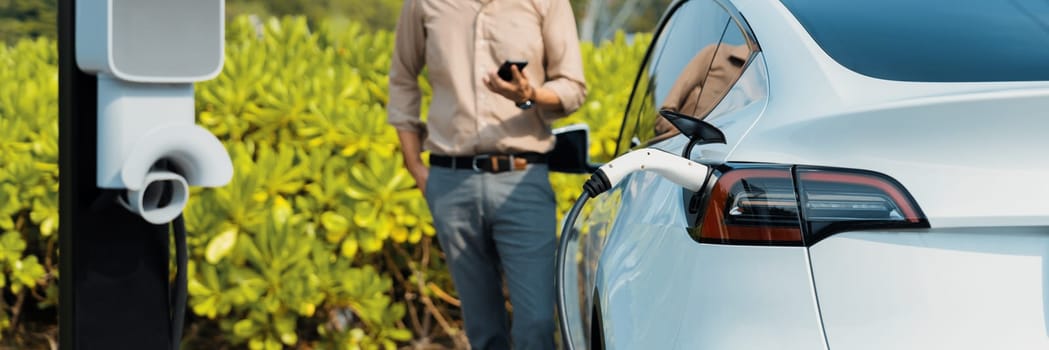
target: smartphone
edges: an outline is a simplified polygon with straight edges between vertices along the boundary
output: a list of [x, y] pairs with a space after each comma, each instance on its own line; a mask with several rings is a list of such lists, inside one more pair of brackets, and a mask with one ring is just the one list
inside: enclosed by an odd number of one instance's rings
[[517, 66], [518, 70], [523, 71], [524, 67], [529, 63], [525, 60], [516, 61], [514, 60], [506, 60], [500, 67], [497, 73], [499, 77], [503, 80], [508, 82], [513, 80], [511, 65]]

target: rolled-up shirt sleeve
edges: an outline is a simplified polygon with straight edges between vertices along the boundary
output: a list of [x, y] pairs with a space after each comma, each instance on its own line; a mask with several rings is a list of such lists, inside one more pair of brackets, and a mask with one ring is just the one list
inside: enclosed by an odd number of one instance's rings
[[417, 0], [406, 0], [402, 6], [402, 10], [396, 28], [394, 49], [389, 74], [389, 99], [387, 105], [387, 122], [399, 130], [414, 131], [421, 134], [425, 132], [425, 124], [421, 121], [420, 110], [422, 95], [418, 81], [418, 77], [424, 65], [425, 55], [425, 28]]
[[544, 17], [542, 28], [545, 49], [546, 73], [546, 80], [542, 87], [550, 90], [557, 94], [561, 102], [562, 110], [558, 112], [542, 111], [541, 116], [547, 120], [557, 119], [568, 115], [579, 109], [585, 100], [587, 92], [576, 25], [570, 5], [569, 0], [550, 0], [549, 6]]

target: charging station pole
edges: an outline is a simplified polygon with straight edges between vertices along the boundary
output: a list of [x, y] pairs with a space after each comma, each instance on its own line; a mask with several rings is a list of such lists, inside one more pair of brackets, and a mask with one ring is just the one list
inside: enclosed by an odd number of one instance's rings
[[169, 225], [153, 225], [111, 200], [99, 200], [106, 195], [97, 185], [97, 78], [78, 69], [76, 61], [75, 2], [84, 0], [59, 0], [58, 19], [59, 84], [60, 260], [59, 340], [61, 349], [170, 349], [169, 262]]

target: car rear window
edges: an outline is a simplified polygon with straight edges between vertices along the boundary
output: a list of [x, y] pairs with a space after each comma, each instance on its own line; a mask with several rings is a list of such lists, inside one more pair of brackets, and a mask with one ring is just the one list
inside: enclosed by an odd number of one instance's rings
[[1029, 81], [1049, 80], [1049, 0], [880, 0], [858, 1], [824, 0], [781, 0], [819, 45], [835, 60], [844, 66], [859, 73], [877, 78], [906, 81], [951, 82]]

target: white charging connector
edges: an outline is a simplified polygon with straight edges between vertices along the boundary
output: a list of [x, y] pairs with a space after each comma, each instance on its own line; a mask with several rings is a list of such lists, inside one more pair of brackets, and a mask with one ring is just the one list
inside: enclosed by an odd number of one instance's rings
[[709, 167], [674, 154], [657, 149], [645, 148], [627, 153], [600, 167], [583, 185], [585, 193], [580, 196], [565, 217], [562, 228], [556, 261], [558, 276], [556, 280], [558, 297], [558, 316], [561, 330], [562, 342], [565, 348], [571, 350], [575, 349], [573, 335], [583, 330], [573, 328], [567, 308], [567, 296], [564, 286], [569, 277], [569, 271], [566, 259], [569, 249], [578, 239], [577, 231], [573, 230], [575, 221], [588, 199], [595, 197], [612, 188], [629, 175], [638, 171], [651, 171], [693, 192], [699, 192], [708, 177]]
[[600, 167], [584, 185], [584, 188], [591, 198], [613, 187], [628, 175], [638, 171], [652, 171], [673, 182], [696, 193], [703, 186], [709, 168], [704, 165], [662, 150], [649, 148], [645, 148], [627, 153]]

